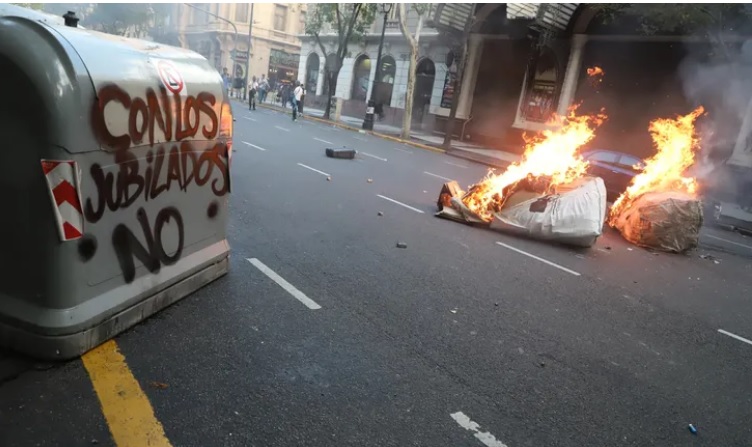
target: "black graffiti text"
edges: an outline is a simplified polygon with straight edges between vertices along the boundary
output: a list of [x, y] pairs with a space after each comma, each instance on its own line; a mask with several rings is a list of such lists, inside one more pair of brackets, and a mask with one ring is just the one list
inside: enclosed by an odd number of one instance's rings
[[[143, 207], [138, 210], [137, 215], [146, 244], [142, 245], [134, 233], [124, 224], [117, 225], [112, 234], [112, 241], [125, 283], [131, 283], [135, 278], [136, 265], [134, 259], [138, 259], [150, 273], [158, 273], [162, 265], [166, 266], [175, 264], [181, 258], [184, 242], [184, 226], [182, 217], [177, 209], [173, 207], [166, 207], [157, 214], [153, 230]], [[166, 223], [174, 222], [177, 227], [178, 243], [175, 253], [168, 255], [163, 245], [163, 233]]]

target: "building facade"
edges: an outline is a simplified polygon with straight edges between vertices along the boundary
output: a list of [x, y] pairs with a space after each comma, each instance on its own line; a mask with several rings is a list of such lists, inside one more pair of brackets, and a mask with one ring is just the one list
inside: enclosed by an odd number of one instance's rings
[[[384, 108], [384, 121], [391, 124], [401, 125], [405, 104], [410, 48], [399, 27], [397, 5], [391, 5], [386, 15], [386, 26], [384, 30], [384, 11], [379, 11], [361, 43], [349, 43], [347, 56], [344, 60], [338, 76], [335, 96], [343, 100], [342, 113], [351, 116], [365, 116], [367, 102], [373, 92], [373, 99]], [[413, 106], [413, 123], [414, 127], [433, 128], [435, 116], [448, 116], [452, 101], [451, 88], [447, 88], [447, 79], [452, 76], [452, 67], [446, 63], [449, 49], [436, 30], [428, 25], [429, 12], [425, 16], [420, 35], [416, 85]], [[298, 68], [298, 79], [307, 86], [307, 104], [312, 107], [324, 108], [328, 94], [325, 79], [325, 65], [327, 57], [332, 58], [337, 49], [337, 35], [333, 33], [322, 33], [320, 39], [328, 54], [323, 54], [315, 37], [307, 35], [300, 36], [302, 41], [300, 62]], [[415, 33], [419, 17], [414, 11], [409, 10], [407, 24], [411, 33]], [[382, 28], [384, 31], [381, 71], [377, 76], [376, 65]]]
[[[298, 78], [298, 70], [301, 47], [300, 36], [304, 31], [307, 5], [295, 3], [232, 3], [225, 4], [174, 4], [168, 28], [181, 46], [203, 54], [221, 73], [226, 68], [233, 78], [234, 89], [243, 90], [247, 79], [266, 77], [273, 83], [292, 82]], [[249, 48], [249, 27], [251, 31]]]

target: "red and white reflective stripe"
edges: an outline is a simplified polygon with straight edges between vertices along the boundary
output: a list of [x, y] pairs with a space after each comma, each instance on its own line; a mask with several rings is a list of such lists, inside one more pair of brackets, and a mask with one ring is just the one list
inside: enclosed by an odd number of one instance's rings
[[76, 161], [63, 161], [41, 160], [42, 168], [48, 185], [61, 239], [63, 241], [75, 240], [82, 236], [84, 229], [84, 218], [82, 210], [82, 202], [80, 194], [80, 173]]

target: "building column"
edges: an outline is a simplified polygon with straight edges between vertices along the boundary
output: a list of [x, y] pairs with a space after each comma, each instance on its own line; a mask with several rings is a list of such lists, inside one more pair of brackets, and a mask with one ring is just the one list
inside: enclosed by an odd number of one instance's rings
[[560, 115], [566, 115], [568, 109], [572, 103], [575, 95], [579, 78], [584, 52], [584, 48], [587, 41], [587, 35], [583, 34], [574, 34], [571, 39], [571, 46], [565, 74], [562, 84], [557, 113]]
[[[368, 82], [366, 97], [366, 103], [370, 97], [371, 98], [373, 88], [374, 84], [374, 80], [376, 76], [376, 59], [370, 58], [371, 54], [367, 53], [369, 57], [370, 63], [370, 71], [369, 75]], [[356, 67], [354, 65], [353, 69]]]
[[468, 46], [468, 57], [466, 61], [464, 73], [457, 110], [457, 118], [468, 118], [472, 109], [472, 102], [478, 74], [481, 57], [482, 45], [482, 39], [480, 35], [475, 34], [471, 34]]
[[315, 94], [318, 96], [322, 95], [325, 78], [325, 71], [326, 55], [324, 55], [319, 58], [319, 72], [316, 85], [316, 90]]

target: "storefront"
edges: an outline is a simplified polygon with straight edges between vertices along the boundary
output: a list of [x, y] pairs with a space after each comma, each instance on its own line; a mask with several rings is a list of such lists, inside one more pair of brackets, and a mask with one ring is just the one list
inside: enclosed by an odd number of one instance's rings
[[275, 85], [279, 83], [294, 83], [298, 76], [298, 68], [300, 60], [300, 54], [291, 54], [281, 50], [271, 49], [269, 61], [269, 68], [267, 76], [271, 84]]

